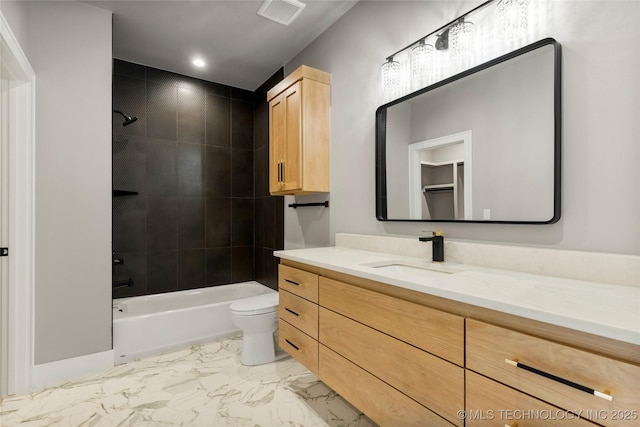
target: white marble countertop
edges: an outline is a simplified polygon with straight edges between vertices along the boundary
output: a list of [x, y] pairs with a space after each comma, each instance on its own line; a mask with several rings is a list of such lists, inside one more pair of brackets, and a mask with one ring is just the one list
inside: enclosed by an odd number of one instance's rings
[[[275, 251], [273, 256], [372, 280], [452, 300], [519, 316], [629, 343], [640, 345], [640, 288], [603, 283], [569, 279], [454, 263], [431, 263], [423, 259], [360, 250], [343, 247], [327, 247], [293, 250]], [[407, 265], [445, 267], [457, 272], [450, 274], [417, 270], [414, 276], [409, 270], [402, 273], [377, 269], [371, 265], [390, 264], [389, 260]]]

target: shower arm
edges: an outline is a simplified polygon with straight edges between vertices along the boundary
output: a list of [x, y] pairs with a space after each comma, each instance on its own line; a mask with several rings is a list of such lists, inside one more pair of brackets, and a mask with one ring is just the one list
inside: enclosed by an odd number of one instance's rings
[[119, 110], [113, 110], [113, 113], [115, 113], [119, 114], [123, 116], [125, 120], [123, 123], [123, 127], [133, 123], [137, 121], [137, 117], [131, 117]]

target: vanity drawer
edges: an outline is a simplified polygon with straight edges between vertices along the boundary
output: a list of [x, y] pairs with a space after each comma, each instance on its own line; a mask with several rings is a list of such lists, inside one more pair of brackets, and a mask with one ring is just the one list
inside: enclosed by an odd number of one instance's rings
[[555, 427], [559, 425], [570, 427], [595, 427], [596, 425], [564, 410], [559, 409], [544, 402], [475, 373], [467, 370], [466, 379], [466, 427], [503, 427], [508, 426], [529, 427]]
[[[577, 411], [582, 410], [584, 417], [606, 426], [637, 426], [640, 418], [640, 367], [542, 339], [470, 319], [467, 319], [467, 368], [475, 371], [562, 408]], [[576, 384], [611, 395], [612, 402], [575, 387]], [[521, 366], [512, 366], [515, 360]], [[528, 369], [538, 370], [533, 372]]]
[[314, 339], [293, 326], [282, 319], [279, 320], [279, 346], [283, 349], [313, 373], [317, 375], [318, 371], [318, 342]]
[[279, 317], [308, 335], [315, 339], [318, 339], [318, 305], [303, 298], [281, 289], [279, 295]]
[[319, 375], [323, 382], [364, 413], [380, 426], [399, 427], [438, 427], [443, 426], [451, 427], [451, 424], [431, 411], [350, 361], [324, 346], [320, 343], [319, 350]]
[[452, 362], [460, 366], [464, 366], [464, 318], [459, 316], [447, 313], [421, 305], [327, 278], [320, 277], [319, 305], [323, 306], [367, 325], [371, 327]]
[[290, 292], [316, 303], [318, 302], [318, 280], [319, 276], [316, 274], [294, 268], [280, 264], [279, 269], [278, 282], [279, 288]]
[[453, 423], [462, 426], [464, 421], [457, 417], [457, 412], [464, 408], [464, 369], [456, 365], [339, 314], [321, 307], [320, 312], [320, 343], [336, 352], [365, 370], [374, 374], [383, 381]]

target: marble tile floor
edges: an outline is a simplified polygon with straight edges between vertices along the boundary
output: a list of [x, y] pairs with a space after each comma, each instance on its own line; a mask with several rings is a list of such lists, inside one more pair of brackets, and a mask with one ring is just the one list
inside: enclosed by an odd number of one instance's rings
[[198, 426], [225, 427], [229, 426], [370, 427], [376, 425], [350, 405], [291, 357], [269, 364], [251, 367], [241, 365], [239, 359], [241, 344], [239, 336], [157, 356], [150, 357], [117, 366], [106, 372], [65, 383], [61, 386], [25, 395], [9, 396], [0, 402], [0, 426], [98, 426]]

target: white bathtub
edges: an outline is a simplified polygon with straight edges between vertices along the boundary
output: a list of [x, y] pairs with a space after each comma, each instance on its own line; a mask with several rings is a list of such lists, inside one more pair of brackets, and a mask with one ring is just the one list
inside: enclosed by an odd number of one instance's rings
[[275, 291], [257, 282], [245, 282], [234, 284], [145, 296], [116, 299], [113, 303], [113, 344], [116, 364], [130, 361], [135, 359], [237, 334], [241, 331], [233, 324], [229, 310], [229, 305], [236, 300]]

